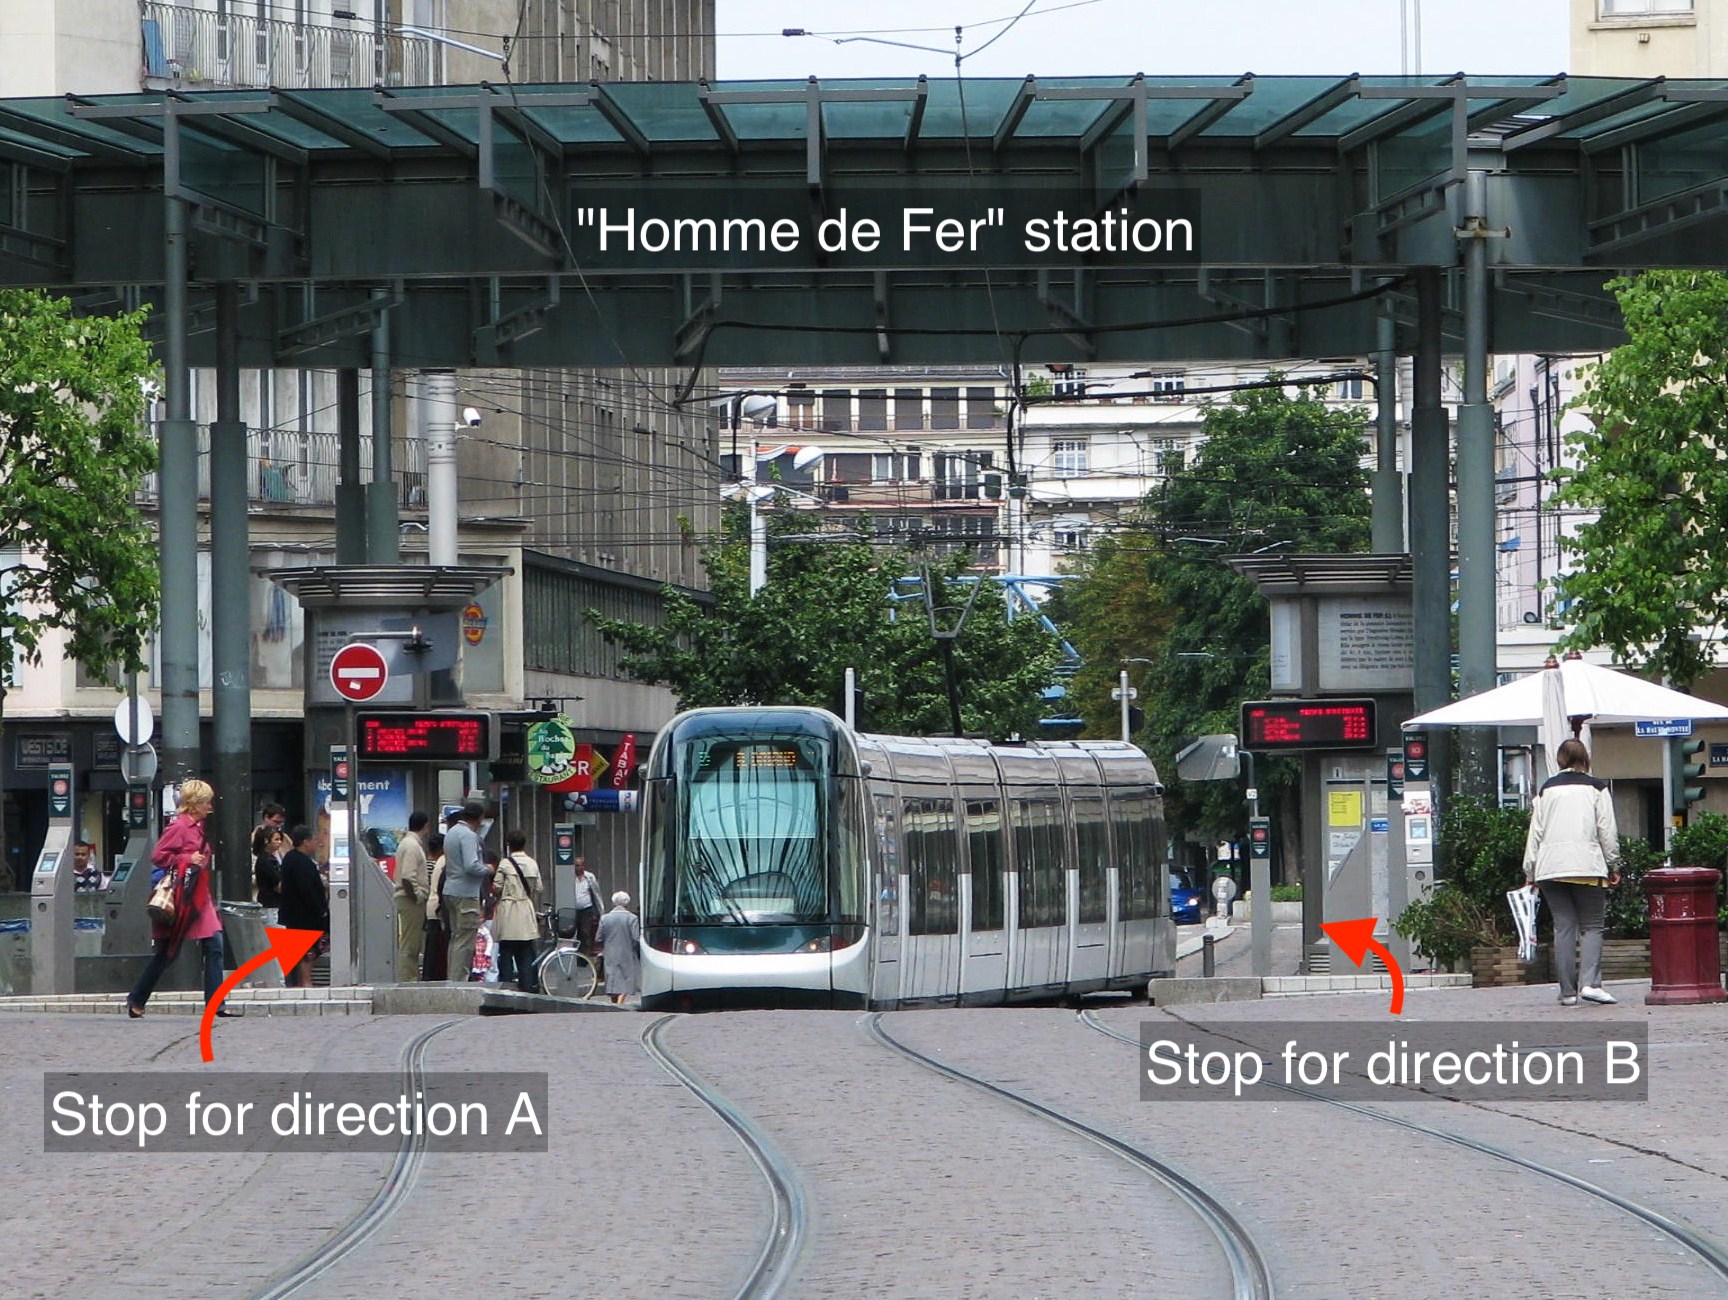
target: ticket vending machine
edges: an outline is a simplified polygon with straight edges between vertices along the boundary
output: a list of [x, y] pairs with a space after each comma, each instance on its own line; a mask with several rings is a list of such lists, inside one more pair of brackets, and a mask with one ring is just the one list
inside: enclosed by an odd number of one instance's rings
[[331, 747], [330, 845], [329, 850], [330, 986], [389, 983], [395, 979], [397, 944], [393, 882], [366, 850], [358, 833], [351, 796], [353, 765], [348, 746]]
[[147, 786], [133, 785], [127, 789], [125, 813], [128, 835], [125, 845], [117, 857], [104, 902], [103, 955], [114, 956], [147, 953], [151, 950], [151, 926], [146, 908], [151, 890], [151, 858], [157, 839], [154, 796]]
[[74, 809], [73, 771], [70, 765], [54, 765], [48, 769], [49, 822], [45, 840], [32, 876], [30, 914], [32, 993], [39, 995], [72, 993], [75, 987], [74, 934]]

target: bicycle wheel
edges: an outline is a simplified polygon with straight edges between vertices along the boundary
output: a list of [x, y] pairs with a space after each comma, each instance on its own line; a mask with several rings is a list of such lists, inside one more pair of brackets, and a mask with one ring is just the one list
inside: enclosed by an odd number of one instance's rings
[[549, 955], [540, 967], [540, 985], [543, 992], [551, 996], [579, 999], [586, 999], [592, 995], [597, 985], [597, 973], [592, 963], [575, 948], [562, 948]]

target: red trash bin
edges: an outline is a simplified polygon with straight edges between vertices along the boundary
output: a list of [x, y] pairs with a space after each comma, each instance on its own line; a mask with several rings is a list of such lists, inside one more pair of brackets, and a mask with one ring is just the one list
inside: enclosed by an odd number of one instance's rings
[[1717, 927], [1717, 869], [1698, 867], [1678, 867], [1652, 870], [1643, 877], [1648, 898], [1652, 986], [1646, 1000], [1647, 1004], [1686, 1004], [1728, 1001], [1722, 986]]

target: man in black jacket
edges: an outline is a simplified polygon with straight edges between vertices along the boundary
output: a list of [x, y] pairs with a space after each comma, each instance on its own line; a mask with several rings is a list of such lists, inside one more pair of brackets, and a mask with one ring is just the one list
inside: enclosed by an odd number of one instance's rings
[[[294, 847], [283, 858], [279, 918], [281, 928], [319, 931], [327, 936], [330, 922], [327, 887], [309, 850], [314, 838], [311, 828], [301, 823], [289, 832]], [[311, 987], [313, 952], [309, 951], [296, 968], [287, 983], [292, 987]]]

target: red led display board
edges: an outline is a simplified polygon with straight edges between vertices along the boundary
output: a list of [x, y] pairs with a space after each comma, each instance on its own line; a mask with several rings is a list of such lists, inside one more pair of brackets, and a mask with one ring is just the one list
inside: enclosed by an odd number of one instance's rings
[[484, 712], [359, 712], [355, 718], [360, 762], [391, 761], [488, 761], [497, 755], [492, 747], [494, 729], [492, 714]]
[[1256, 752], [1284, 752], [1315, 749], [1332, 750], [1376, 747], [1377, 737], [1375, 702], [1371, 699], [1312, 699], [1247, 702], [1241, 706], [1241, 747]]

